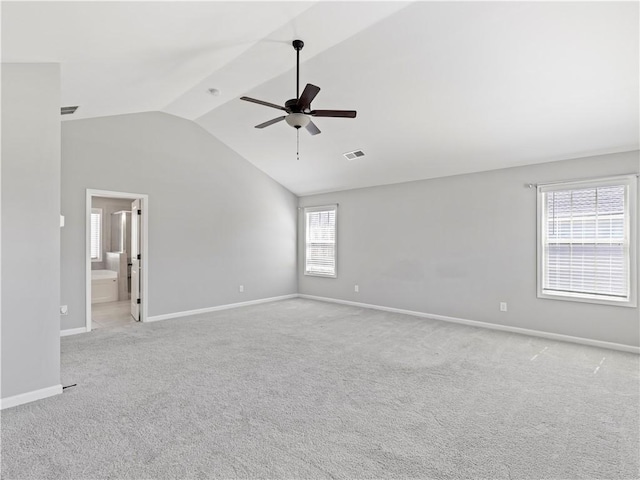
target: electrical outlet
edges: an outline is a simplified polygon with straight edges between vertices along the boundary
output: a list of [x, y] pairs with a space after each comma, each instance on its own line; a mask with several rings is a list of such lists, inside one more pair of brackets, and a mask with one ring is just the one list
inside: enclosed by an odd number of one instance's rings
[[67, 315], [68, 313], [68, 307], [67, 305], [63, 305], [61, 306], [60, 307], [60, 315]]
[[500, 302], [500, 311], [503, 312], [507, 312], [507, 303], [505, 302]]
[[239, 287], [239, 292], [242, 293], [244, 292], [244, 287], [245, 286], [241, 285]]
[[354, 286], [354, 290], [357, 294], [359, 291], [359, 285], [355, 284]]

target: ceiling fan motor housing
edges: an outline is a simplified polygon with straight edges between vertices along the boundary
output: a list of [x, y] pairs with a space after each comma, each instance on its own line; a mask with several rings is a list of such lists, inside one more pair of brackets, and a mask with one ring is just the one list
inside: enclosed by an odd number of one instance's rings
[[285, 102], [285, 108], [288, 112], [293, 113], [302, 113], [302, 112], [298, 105], [298, 100], [296, 99], [290, 99]]

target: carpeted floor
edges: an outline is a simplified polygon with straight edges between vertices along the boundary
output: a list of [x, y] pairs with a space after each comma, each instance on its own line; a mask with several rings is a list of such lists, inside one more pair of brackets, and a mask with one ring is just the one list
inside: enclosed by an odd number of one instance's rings
[[2, 479], [285, 478], [465, 478], [534, 479], [585, 478], [612, 479], [639, 478], [639, 356], [630, 354], [457, 325], [396, 314], [299, 299], [295, 299], [173, 320], [108, 329], [62, 338], [62, 385], [78, 383], [59, 396], [2, 411]]

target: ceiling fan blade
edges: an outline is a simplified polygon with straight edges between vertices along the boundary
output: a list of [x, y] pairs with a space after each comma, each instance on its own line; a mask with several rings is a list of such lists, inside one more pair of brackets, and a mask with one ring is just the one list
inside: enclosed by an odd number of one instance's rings
[[320, 133], [322, 133], [321, 132], [317, 126], [311, 121], [309, 121], [309, 122], [306, 126], [307, 131], [312, 135], [316, 135]]
[[358, 112], [351, 110], [313, 110], [308, 114], [312, 116], [323, 117], [329, 117], [350, 118], [355, 118]]
[[302, 94], [298, 100], [297, 105], [300, 109], [300, 110], [304, 110], [308, 108], [313, 100], [319, 92], [320, 88], [316, 86], [311, 84], [307, 84]]
[[246, 101], [266, 106], [278, 109], [285, 111], [287, 111], [286, 108], [272, 103], [260, 100], [254, 99], [249, 97], [243, 96], [244, 97], [240, 97], [240, 99]]
[[264, 128], [271, 125], [281, 121], [285, 119], [286, 116], [281, 116], [255, 126], [255, 128]]

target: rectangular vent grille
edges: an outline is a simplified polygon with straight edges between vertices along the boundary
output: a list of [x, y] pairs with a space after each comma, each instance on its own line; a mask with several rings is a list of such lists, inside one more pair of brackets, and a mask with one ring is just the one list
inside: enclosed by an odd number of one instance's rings
[[365, 156], [364, 152], [360, 150], [355, 150], [357, 151], [348, 152], [343, 154], [345, 158], [351, 161], [357, 158]]
[[75, 112], [78, 108], [78, 106], [69, 106], [65, 107], [61, 107], [61, 115], [67, 115], [75, 113]]

